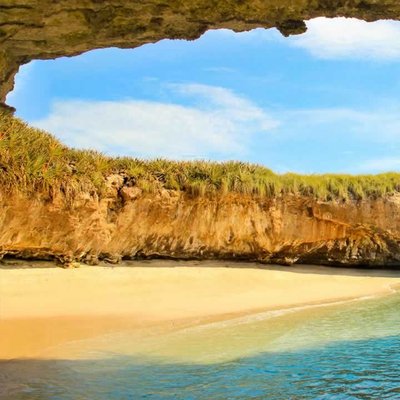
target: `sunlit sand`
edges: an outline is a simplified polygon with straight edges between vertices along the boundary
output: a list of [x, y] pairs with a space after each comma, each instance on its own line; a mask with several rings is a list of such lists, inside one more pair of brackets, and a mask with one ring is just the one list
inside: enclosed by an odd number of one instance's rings
[[[208, 339], [206, 330], [216, 325], [226, 333], [220, 337], [221, 344], [226, 341], [226, 334], [235, 325], [235, 331], [247, 335], [245, 328], [238, 328], [258, 320], [265, 320], [301, 311], [316, 312], [321, 309], [320, 305], [391, 293], [400, 282], [400, 276], [380, 276], [369, 271], [352, 273], [346, 270], [320, 269], [305, 271], [300, 267], [281, 269], [277, 267], [262, 268], [254, 264], [233, 264], [217, 262], [194, 263], [153, 261], [144, 263], [132, 263], [128, 266], [108, 267], [82, 267], [78, 269], [65, 270], [60, 268], [0, 269], [0, 358], [79, 358], [80, 342], [84, 347], [88, 340], [99, 348], [103, 346], [111, 351], [130, 353], [151, 351], [157, 353], [155, 343], [159, 343], [159, 354], [168, 354], [174, 346], [178, 348], [180, 342], [198, 340], [205, 346]], [[111, 345], [107, 337], [121, 338], [121, 345]], [[292, 318], [284, 323], [295, 323], [297, 318]], [[213, 338], [216, 351], [221, 347]], [[227, 264], [238, 268], [226, 268]], [[159, 338], [166, 341], [163, 346]], [[240, 344], [236, 353], [240, 354]], [[192, 333], [185, 336], [182, 332]], [[254, 342], [253, 347], [260, 345]]]

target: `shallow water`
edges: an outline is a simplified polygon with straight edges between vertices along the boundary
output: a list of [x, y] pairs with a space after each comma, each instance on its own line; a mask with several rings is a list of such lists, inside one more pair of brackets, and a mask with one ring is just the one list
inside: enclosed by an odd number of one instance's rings
[[130, 331], [69, 344], [56, 351], [73, 356], [76, 360], [33, 360], [5, 362], [0, 365], [0, 382], [4, 398], [19, 400], [26, 399], [82, 400], [157, 399], [393, 399], [400, 399], [400, 294], [382, 298], [355, 302], [326, 307], [316, 307], [278, 314], [265, 314], [178, 330], [161, 334], [151, 333], [141, 339]]

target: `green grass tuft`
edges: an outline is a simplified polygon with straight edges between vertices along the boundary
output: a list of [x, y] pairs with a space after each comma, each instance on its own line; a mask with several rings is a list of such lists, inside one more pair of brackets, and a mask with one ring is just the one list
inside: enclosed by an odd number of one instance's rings
[[3, 191], [22, 191], [28, 193], [52, 193], [60, 191], [71, 197], [82, 191], [96, 192], [100, 197], [104, 193], [106, 177], [114, 173], [121, 173], [147, 192], [153, 192], [162, 188], [184, 192], [199, 196], [214, 193], [226, 194], [233, 192], [251, 195], [271, 197], [288, 194], [299, 194], [326, 201], [373, 198], [388, 195], [400, 191], [400, 174], [394, 172], [375, 175], [342, 175], [338, 174], [304, 175], [289, 173], [280, 175], [263, 166], [241, 162], [177, 161], [169, 161], [164, 159], [144, 160], [126, 157], [112, 158], [95, 151], [71, 149], [63, 145], [52, 135], [40, 130], [32, 128], [18, 119], [6, 114], [0, 114], [0, 184]]

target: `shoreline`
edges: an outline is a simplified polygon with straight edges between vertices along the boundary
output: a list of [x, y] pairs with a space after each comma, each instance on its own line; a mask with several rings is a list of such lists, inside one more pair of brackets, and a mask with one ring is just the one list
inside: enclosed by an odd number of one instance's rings
[[180, 329], [195, 329], [221, 323], [231, 324], [242, 323], [269, 315], [296, 312], [306, 308], [322, 307], [389, 294], [400, 284], [400, 274], [381, 275], [382, 271], [346, 271], [322, 267], [310, 267], [304, 271], [294, 268], [289, 271], [285, 268], [247, 268], [253, 264], [245, 264], [246, 268], [232, 268], [211, 262], [183, 262], [173, 268], [170, 261], [154, 262], [137, 263], [133, 266], [101, 267], [88, 267], [66, 270], [58, 268], [10, 269], [0, 268], [0, 333], [1, 339], [0, 360], [20, 358], [40, 358], [45, 356], [46, 350], [72, 341], [86, 339], [117, 332], [146, 330], [164, 332]]
[[[155, 267], [151, 264], [193, 264], [193, 266], [204, 264], [215, 264], [215, 267], [240, 268], [265, 269], [277, 269], [291, 271], [295, 270], [300, 271], [319, 269], [338, 270], [344, 272], [354, 272], [359, 271], [363, 274], [368, 272], [379, 273], [385, 276], [400, 275], [400, 265], [392, 264], [348, 264], [337, 262], [329, 262], [325, 263], [321, 262], [279, 262], [280, 260], [265, 261], [256, 258], [236, 257], [178, 257], [157, 255], [153, 256], [109, 259], [107, 257], [98, 259], [96, 263], [86, 262], [85, 260], [68, 262], [61, 262], [66, 255], [54, 254], [48, 258], [39, 256], [26, 257], [3, 255], [0, 259], [0, 270], [7, 269], [54, 268], [70, 269], [84, 267], [103, 267], [107, 268], [129, 267], [133, 267], [137, 264], [143, 264], [150, 268]], [[179, 265], [175, 265], [174, 268], [179, 267]]]
[[77, 262], [72, 266], [67, 266], [52, 259], [18, 258], [10, 258], [6, 256], [0, 260], [0, 271], [5, 270], [53, 269], [69, 269], [90, 268], [94, 269], [99, 268], [111, 269], [126, 268], [157, 268], [161, 267], [177, 268], [186, 267], [191, 268], [195, 267], [216, 268], [243, 269], [269, 270], [276, 271], [306, 273], [313, 273], [329, 275], [364, 276], [400, 277], [400, 268], [395, 266], [375, 265], [376, 266], [367, 265], [321, 264], [305, 263], [283, 264], [266, 262], [253, 259], [223, 258], [186, 258], [158, 257], [123, 259], [117, 262], [113, 262], [100, 260], [98, 264], [90, 264], [83, 262]]

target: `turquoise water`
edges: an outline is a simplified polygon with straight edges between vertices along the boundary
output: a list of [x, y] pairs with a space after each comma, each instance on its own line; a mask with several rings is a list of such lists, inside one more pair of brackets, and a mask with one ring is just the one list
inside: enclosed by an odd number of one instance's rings
[[[311, 309], [277, 317], [231, 324], [215, 324], [198, 329], [187, 329], [170, 335], [163, 339], [150, 338], [138, 351], [121, 351], [136, 345], [132, 341], [129, 345], [129, 335], [110, 336], [103, 339], [104, 349], [96, 341], [88, 342], [82, 351], [83, 359], [72, 361], [35, 360], [0, 363], [0, 385], [3, 384], [3, 398], [19, 400], [32, 399], [76, 400], [169, 399], [349, 399], [400, 399], [400, 295], [396, 294], [385, 298], [316, 309]], [[109, 342], [115, 342], [117, 338], [124, 344], [119, 346], [105, 346]]]

